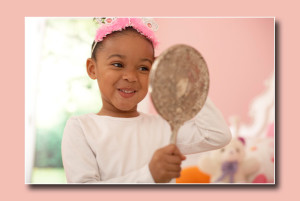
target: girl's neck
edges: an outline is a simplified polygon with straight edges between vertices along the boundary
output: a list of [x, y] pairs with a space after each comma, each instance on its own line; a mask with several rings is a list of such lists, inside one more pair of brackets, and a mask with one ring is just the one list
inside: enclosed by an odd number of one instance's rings
[[121, 110], [116, 111], [108, 110], [104, 108], [102, 108], [97, 114], [97, 115], [104, 116], [118, 117], [127, 118], [135, 117], [139, 116], [139, 112], [138, 112], [135, 107], [135, 109], [131, 111], [119, 111]]

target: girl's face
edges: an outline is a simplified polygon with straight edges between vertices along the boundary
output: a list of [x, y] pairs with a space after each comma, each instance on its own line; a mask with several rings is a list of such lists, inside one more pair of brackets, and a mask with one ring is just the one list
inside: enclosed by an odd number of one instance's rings
[[106, 115], [118, 117], [129, 117], [138, 116], [137, 105], [146, 95], [148, 91], [148, 82], [150, 70], [154, 59], [154, 52], [151, 43], [137, 33], [133, 32], [126, 32], [128, 33], [106, 38], [102, 43], [102, 48], [98, 49], [96, 57], [96, 62], [94, 59], [94, 75], [97, 80], [101, 95], [103, 107], [99, 113], [101, 115]]

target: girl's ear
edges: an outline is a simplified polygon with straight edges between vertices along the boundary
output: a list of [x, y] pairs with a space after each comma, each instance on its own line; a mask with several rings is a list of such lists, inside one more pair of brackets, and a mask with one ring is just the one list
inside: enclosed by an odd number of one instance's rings
[[98, 78], [96, 76], [96, 61], [95, 63], [94, 59], [90, 58], [88, 58], [86, 64], [86, 69], [88, 74], [91, 79], [94, 79]]

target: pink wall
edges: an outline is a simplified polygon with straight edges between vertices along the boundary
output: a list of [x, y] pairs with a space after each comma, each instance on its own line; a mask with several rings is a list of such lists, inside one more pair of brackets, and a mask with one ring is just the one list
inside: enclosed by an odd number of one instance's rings
[[156, 53], [157, 54], [174, 44], [182, 43], [190, 45], [199, 50], [206, 60], [210, 74], [210, 87], [209, 96], [219, 108], [228, 122], [228, 116], [235, 115], [239, 115], [242, 121], [247, 122], [250, 120], [248, 114], [249, 105], [254, 97], [263, 91], [264, 87], [264, 80], [271, 76], [274, 71], [274, 18], [155, 18], [159, 25], [159, 29], [157, 32], [157, 37], [161, 41]]

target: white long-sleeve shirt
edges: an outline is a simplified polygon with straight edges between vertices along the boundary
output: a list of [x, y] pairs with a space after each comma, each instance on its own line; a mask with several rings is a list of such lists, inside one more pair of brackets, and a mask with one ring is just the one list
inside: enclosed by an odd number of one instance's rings
[[[158, 115], [150, 115], [142, 113], [139, 116], [131, 118], [119, 118], [107, 116], [100, 116], [96, 114], [89, 114], [72, 117], [68, 120], [64, 132], [62, 142], [62, 155], [63, 163], [68, 183], [154, 183], [148, 165], [153, 155], [156, 150], [169, 144], [170, 143], [171, 131], [169, 124]], [[183, 154], [192, 154], [220, 148], [229, 143], [231, 139], [230, 131], [220, 112], [208, 98], [202, 110], [192, 119], [186, 122], [178, 131], [177, 146]]]

